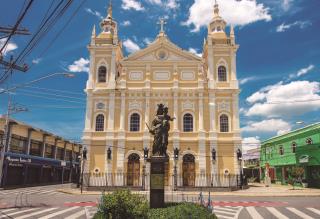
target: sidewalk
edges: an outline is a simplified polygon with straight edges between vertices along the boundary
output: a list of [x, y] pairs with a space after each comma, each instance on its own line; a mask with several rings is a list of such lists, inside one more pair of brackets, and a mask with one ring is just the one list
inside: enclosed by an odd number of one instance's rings
[[[303, 197], [308, 196], [316, 196], [320, 197], [320, 189], [302, 188], [295, 188], [295, 190], [292, 189], [292, 186], [288, 186], [272, 184], [270, 187], [266, 187], [262, 184], [255, 183], [250, 185], [249, 189], [235, 191], [229, 192], [211, 192], [212, 195], [219, 196], [225, 196], [260, 197], [292, 197], [299, 196]], [[171, 195], [179, 195], [183, 194], [188, 195], [199, 195], [199, 191], [166, 191], [166, 194]], [[77, 195], [81, 195], [80, 189], [72, 188], [65, 188], [61, 189], [57, 189], [57, 191], [69, 194]], [[86, 191], [84, 190], [82, 194], [85, 195], [99, 195], [103, 192], [99, 191]], [[147, 194], [149, 191], [133, 191], [133, 193], [143, 194]], [[203, 195], [207, 195], [208, 192], [203, 192]], [[105, 192], [108, 193], [108, 191]]]

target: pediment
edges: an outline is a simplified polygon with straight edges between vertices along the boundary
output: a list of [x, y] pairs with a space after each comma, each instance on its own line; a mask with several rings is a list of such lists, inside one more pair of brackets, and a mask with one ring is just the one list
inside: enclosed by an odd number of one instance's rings
[[201, 57], [199, 57], [195, 55], [194, 54], [184, 50], [179, 47], [171, 42], [168, 38], [164, 36], [160, 37], [158, 35], [158, 38], [152, 43], [147, 47], [134, 53], [130, 55], [126, 58], [124, 58], [124, 61], [201, 61]]

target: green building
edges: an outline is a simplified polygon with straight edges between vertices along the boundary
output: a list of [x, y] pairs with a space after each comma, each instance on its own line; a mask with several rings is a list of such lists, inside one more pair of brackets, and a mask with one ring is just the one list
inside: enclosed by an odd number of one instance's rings
[[303, 182], [306, 186], [320, 188], [320, 123], [316, 123], [297, 130], [292, 131], [286, 134], [274, 137], [265, 141], [261, 145], [260, 158], [261, 176], [264, 180], [266, 164], [269, 168], [269, 175], [272, 182], [286, 185], [290, 174], [291, 168], [296, 166], [303, 167], [305, 171], [304, 170]]

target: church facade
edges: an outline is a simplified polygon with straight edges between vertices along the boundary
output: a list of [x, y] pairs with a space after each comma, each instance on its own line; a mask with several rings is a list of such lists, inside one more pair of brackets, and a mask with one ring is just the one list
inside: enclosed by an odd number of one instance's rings
[[149, 165], [144, 158], [151, 155], [153, 137], [149, 132], [147, 125], [151, 123], [156, 113], [157, 105], [161, 103], [169, 108], [169, 114], [176, 118], [171, 123], [168, 148], [169, 162], [166, 166], [166, 185], [194, 187], [205, 186], [235, 186], [238, 180], [236, 176], [240, 174], [241, 164], [238, 153], [241, 148], [238, 102], [239, 89], [236, 71], [236, 54], [239, 46], [235, 43], [235, 35], [232, 26], [229, 34], [225, 33], [226, 23], [220, 15], [217, 3], [214, 8], [212, 20], [208, 25], [208, 34], [203, 44], [202, 58], [180, 48], [171, 42], [164, 30], [165, 21], [161, 20], [161, 29], [154, 41], [145, 48], [125, 57], [122, 52], [122, 45], [119, 39], [117, 22], [112, 18], [112, 6], [110, 5], [107, 17], [100, 22], [101, 32], [97, 34], [94, 26], [92, 33], [91, 42], [88, 47], [90, 54], [90, 71], [88, 80], [86, 85], [87, 101], [83, 142], [87, 147], [87, 159], [84, 163], [84, 171], [88, 176], [85, 180], [86, 184], [92, 186], [146, 186], [148, 182]]

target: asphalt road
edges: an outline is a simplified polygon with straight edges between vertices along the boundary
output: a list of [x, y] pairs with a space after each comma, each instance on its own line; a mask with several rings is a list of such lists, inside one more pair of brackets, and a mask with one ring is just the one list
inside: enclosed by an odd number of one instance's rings
[[[14, 218], [18, 219], [29, 218], [39, 218], [43, 219], [56, 218], [65, 218], [70, 219], [81, 218], [90, 218], [96, 210], [95, 204], [99, 202], [100, 195], [71, 195], [55, 191], [60, 186], [48, 186], [46, 187], [37, 187], [9, 190], [0, 190], [0, 218]], [[226, 196], [210, 196], [211, 203], [214, 213], [220, 218], [258, 219], [263, 218], [269, 219], [274, 218], [279, 218], [284, 219], [288, 218], [293, 219], [297, 218], [316, 219], [320, 218], [320, 197], [248, 197]], [[180, 201], [199, 202], [199, 195], [184, 195], [186, 194], [174, 195], [168, 193], [166, 196], [166, 201]], [[203, 196], [204, 202], [208, 203], [208, 196]]]

